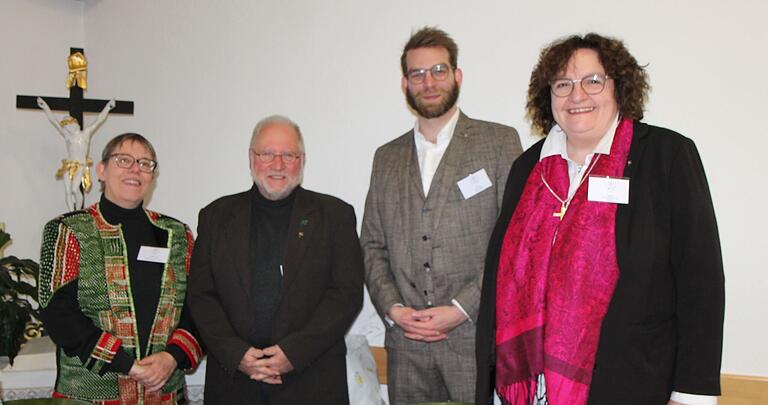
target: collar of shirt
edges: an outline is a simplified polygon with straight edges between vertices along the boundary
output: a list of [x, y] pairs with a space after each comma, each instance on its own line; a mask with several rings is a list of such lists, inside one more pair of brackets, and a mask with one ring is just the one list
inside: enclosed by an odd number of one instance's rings
[[548, 134], [544, 142], [540, 155], [540, 161], [547, 157], [558, 155], [567, 161], [570, 183], [567, 198], [568, 200], [574, 195], [582, 181], [586, 167], [588, 168], [595, 154], [600, 154], [609, 155], [616, 130], [618, 126], [619, 119], [618, 114], [614, 118], [612, 124], [596, 146], [593, 152], [587, 155], [583, 165], [579, 165], [568, 157], [566, 141], [566, 135], [559, 125], [555, 125]]
[[414, 127], [414, 138], [417, 150], [421, 158], [424, 150], [445, 150], [450, 142], [452, 138], [460, 113], [460, 109], [457, 109], [450, 119], [438, 133], [434, 144], [426, 140], [423, 134], [420, 132], [418, 119], [416, 121]]
[[[540, 160], [553, 155], [559, 155], [570, 163], [576, 163], [567, 156], [566, 133], [556, 124], [549, 132], [544, 142], [540, 155]], [[617, 115], [613, 118], [613, 122], [606, 133], [602, 136], [600, 141], [592, 153], [587, 155], [585, 161], [586, 166], [595, 153], [609, 155], [615, 133], [619, 120]]]

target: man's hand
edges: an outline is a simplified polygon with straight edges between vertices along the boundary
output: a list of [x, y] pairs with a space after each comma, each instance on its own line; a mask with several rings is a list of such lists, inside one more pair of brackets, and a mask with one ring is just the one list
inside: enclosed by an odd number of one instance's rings
[[399, 326], [405, 333], [405, 337], [414, 340], [429, 342], [439, 341], [444, 339], [448, 336], [428, 326], [427, 321], [431, 320], [427, 317], [418, 317], [415, 315], [419, 312], [412, 308], [397, 305], [391, 307], [387, 316]]
[[458, 326], [463, 323], [468, 319], [465, 314], [454, 305], [449, 305], [445, 306], [439, 306], [413, 312], [412, 315], [415, 318], [420, 320], [421, 327], [427, 329], [436, 331], [444, 335], [446, 335]]
[[238, 366], [238, 370], [247, 375], [252, 376], [258, 372], [258, 367], [255, 363], [264, 356], [263, 351], [254, 347], [250, 347], [243, 356]]
[[685, 405], [685, 404], [675, 401], [671, 400], [668, 403], [668, 405]]
[[129, 372], [129, 376], [146, 387], [147, 392], [152, 392], [159, 391], [165, 384], [177, 366], [176, 360], [167, 352], [158, 352], [134, 363]]
[[274, 345], [263, 349], [263, 357], [254, 363], [257, 367], [257, 372], [250, 376], [252, 379], [262, 381], [271, 384], [282, 384], [281, 375], [291, 372], [294, 368], [290, 361], [278, 345]]

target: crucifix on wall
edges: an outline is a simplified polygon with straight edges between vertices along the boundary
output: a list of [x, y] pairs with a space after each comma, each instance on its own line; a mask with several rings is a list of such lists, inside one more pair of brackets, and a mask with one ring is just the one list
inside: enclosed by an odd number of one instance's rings
[[[82, 96], [87, 87], [87, 61], [82, 48], [70, 48], [68, 63], [69, 71], [66, 83], [70, 93], [69, 98], [55, 97], [44, 97], [24, 95], [16, 95], [16, 107], [27, 109], [43, 109], [48, 119], [65, 141], [67, 149], [67, 159], [63, 159], [61, 165], [55, 176], [64, 180], [65, 190], [65, 198], [68, 209], [83, 209], [85, 194], [90, 191], [91, 185], [90, 167], [92, 163], [89, 152], [91, 138], [99, 127], [103, 124], [109, 113], [133, 114], [133, 101], [125, 101], [87, 99]], [[86, 127], [83, 118], [83, 112], [100, 112], [95, 121]], [[60, 120], [51, 111], [67, 111], [69, 115]]]

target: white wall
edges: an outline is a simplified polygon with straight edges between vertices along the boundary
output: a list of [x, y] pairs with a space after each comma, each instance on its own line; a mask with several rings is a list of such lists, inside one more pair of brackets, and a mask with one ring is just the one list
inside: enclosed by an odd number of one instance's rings
[[65, 81], [67, 70], [66, 62], [70, 47], [78, 47], [84, 45], [83, 3], [71, 1], [29, 0], [5, 0], [0, 3], [0, 93], [0, 222], [4, 222], [14, 241], [5, 254], [38, 259], [42, 227], [44, 222], [64, 210], [63, 184], [55, 180], [54, 175], [66, 153], [63, 140], [46, 119], [42, 111], [16, 110], [16, 95], [68, 96]]
[[[471, 2], [449, 0], [438, 2], [338, 0], [334, 2], [296, 1], [102, 1], [0, 1], [0, 27], [9, 33], [0, 39], [5, 54], [15, 56], [2, 62], [0, 117], [2, 192], [0, 216], [17, 241], [7, 254], [36, 257], [43, 221], [64, 210], [62, 187], [52, 176], [65, 149], [41, 113], [14, 110], [15, 94], [63, 95], [64, 61], [69, 46], [84, 45], [90, 62], [88, 97], [128, 99], [136, 102], [135, 116], [111, 116], [92, 143], [95, 156], [111, 136], [128, 130], [146, 134], [158, 149], [161, 173], [150, 206], [195, 226], [198, 209], [219, 196], [249, 187], [246, 150], [250, 131], [257, 120], [275, 112], [293, 117], [304, 129], [309, 159], [304, 186], [339, 196], [355, 206], [360, 220], [374, 148], [407, 130], [413, 121], [400, 94], [399, 55], [412, 29], [435, 23], [453, 35], [460, 47], [459, 61], [465, 78], [460, 105], [469, 115], [513, 125], [523, 134], [526, 147], [533, 143], [523, 109], [529, 74], [543, 45], [562, 35], [593, 30], [622, 38], [641, 63], [647, 63], [653, 88], [644, 121], [676, 130], [696, 140], [706, 167], [719, 220], [727, 280], [727, 307], [723, 372], [768, 375], [768, 330], [763, 312], [768, 306], [767, 237], [768, 221], [761, 211], [768, 196], [761, 171], [767, 142], [759, 118], [766, 115], [768, 85], [765, 76], [768, 4], [757, 0], [726, 2], [703, 0], [624, 2], [600, 0], [584, 4], [555, 0], [536, 2], [485, 1]], [[372, 317], [356, 325], [356, 330], [380, 328]]]

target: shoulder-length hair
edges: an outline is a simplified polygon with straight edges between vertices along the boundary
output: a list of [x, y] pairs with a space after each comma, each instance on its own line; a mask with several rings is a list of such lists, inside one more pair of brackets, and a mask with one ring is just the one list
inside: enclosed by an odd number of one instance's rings
[[531, 75], [528, 91], [526, 108], [528, 117], [531, 121], [534, 132], [545, 136], [556, 123], [551, 108], [551, 96], [550, 82], [565, 70], [568, 62], [575, 51], [581, 49], [591, 49], [597, 52], [599, 60], [603, 66], [606, 74], [614, 80], [615, 96], [620, 117], [636, 120], [643, 119], [643, 112], [650, 88], [645, 67], [638, 64], [636, 60], [629, 52], [621, 40], [605, 37], [595, 33], [589, 33], [584, 36], [574, 35], [556, 40], [548, 45], [541, 51], [539, 60]]

